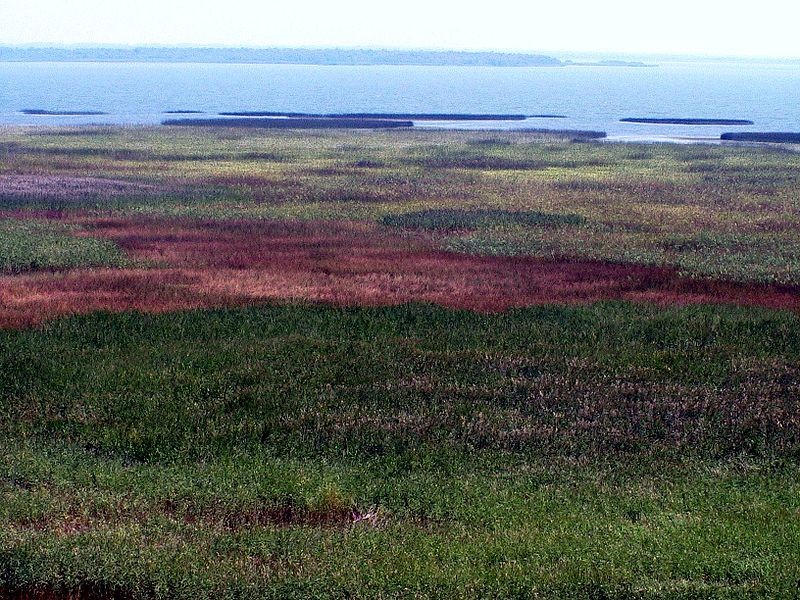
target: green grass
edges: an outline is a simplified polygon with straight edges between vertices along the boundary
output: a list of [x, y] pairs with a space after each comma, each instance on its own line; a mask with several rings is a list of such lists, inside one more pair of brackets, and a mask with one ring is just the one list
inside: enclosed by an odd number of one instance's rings
[[[139, 314], [97, 315], [57, 321], [39, 330], [0, 333], [0, 585], [10, 589], [120, 589], [139, 597], [179, 598], [348, 596], [741, 598], [791, 596], [800, 575], [793, 553], [799, 543], [800, 426], [797, 422], [799, 340], [797, 315], [751, 309], [717, 308], [660, 309], [622, 304], [600, 304], [582, 308], [532, 308], [491, 316], [415, 305], [377, 310], [289, 306], [148, 316]], [[353, 524], [352, 514], [375, 516]]]
[[0, 219], [0, 272], [17, 273], [36, 270], [56, 270], [95, 266], [123, 266], [127, 262], [122, 252], [112, 242], [86, 237], [78, 237], [74, 228], [48, 222], [39, 222], [21, 219]]

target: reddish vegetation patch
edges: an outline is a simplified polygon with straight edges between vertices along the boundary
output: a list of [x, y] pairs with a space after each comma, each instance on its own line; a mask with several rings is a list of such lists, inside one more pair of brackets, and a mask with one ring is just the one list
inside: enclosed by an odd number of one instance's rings
[[23, 327], [37, 324], [59, 316], [105, 310], [114, 311], [135, 310], [158, 312], [224, 304], [226, 299], [215, 297], [209, 293], [198, 293], [194, 290], [203, 282], [189, 274], [165, 270], [134, 270], [92, 269], [61, 273], [39, 273], [13, 276], [9, 275], [0, 277], [0, 327]]
[[404, 238], [364, 223], [239, 221], [233, 222], [209, 222], [132, 219], [83, 219], [77, 220], [90, 235], [112, 239], [132, 256], [148, 262], [152, 268], [125, 269], [97, 269], [0, 277], [0, 327], [28, 326], [61, 315], [99, 310], [165, 311], [198, 307], [240, 305], [268, 299], [299, 299], [345, 305], [388, 305], [422, 300], [456, 308], [492, 311], [543, 303], [578, 303], [609, 299], [618, 299], [665, 304], [730, 303], [800, 310], [800, 290], [683, 279], [668, 269], [579, 261], [554, 262], [530, 258], [480, 257], [439, 251], [423, 238]]

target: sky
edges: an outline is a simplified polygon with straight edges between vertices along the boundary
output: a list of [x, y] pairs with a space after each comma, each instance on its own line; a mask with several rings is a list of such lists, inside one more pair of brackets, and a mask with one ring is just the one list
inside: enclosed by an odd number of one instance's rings
[[540, 1], [412, 0], [395, 1], [367, 0], [284, 0], [280, 2], [247, 0], [0, 0], [0, 45], [205, 45], [246, 47], [352, 47], [489, 50], [550, 53], [583, 52], [800, 58], [800, 35], [796, 34], [800, 16], [800, 3], [795, 0], [672, 0], [658, 3], [639, 0], [552, 0]]

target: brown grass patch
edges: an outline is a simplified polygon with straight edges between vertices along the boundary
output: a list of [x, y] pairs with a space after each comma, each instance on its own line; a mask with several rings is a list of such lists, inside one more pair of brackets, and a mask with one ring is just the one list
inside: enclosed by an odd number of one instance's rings
[[152, 268], [78, 270], [66, 273], [45, 273], [0, 277], [0, 327], [29, 326], [62, 315], [100, 310], [137, 310], [158, 312], [191, 308], [240, 305], [267, 300], [304, 300], [342, 305], [390, 305], [415, 301], [431, 302], [449, 307], [493, 312], [534, 304], [587, 302], [616, 299], [665, 304], [728, 303], [800, 310], [800, 292], [795, 289], [681, 278], [671, 269], [586, 261], [551, 261], [522, 257], [480, 257], [437, 250], [425, 237], [400, 237], [371, 224], [344, 222], [233, 221], [217, 222], [123, 218], [89, 219], [76, 219], [91, 236], [111, 239], [134, 258], [151, 262]]

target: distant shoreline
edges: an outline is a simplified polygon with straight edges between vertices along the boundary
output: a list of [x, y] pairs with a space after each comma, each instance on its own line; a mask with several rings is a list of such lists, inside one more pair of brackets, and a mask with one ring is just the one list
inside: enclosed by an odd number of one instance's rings
[[519, 53], [449, 51], [415, 51], [393, 50], [273, 48], [264, 49], [244, 48], [201, 48], [149, 47], [119, 48], [26, 48], [0, 47], [0, 62], [140, 62], [250, 64], [285, 64], [327, 66], [377, 66], [381, 65], [404, 66], [476, 66], [527, 67], [561, 67], [567, 64], [551, 56]]
[[257, 49], [253, 48], [179, 48], [175, 47], [89, 48], [21, 47], [0, 46], [0, 62], [79, 62], [139, 63], [262, 64], [282, 64], [320, 66], [457, 66], [480, 67], [571, 67], [576, 66], [631, 67], [648, 67], [655, 66], [636, 61], [614, 60], [602, 60], [595, 62], [580, 62], [559, 59], [552, 56], [528, 53], [422, 50], [328, 49], [278, 48]]

